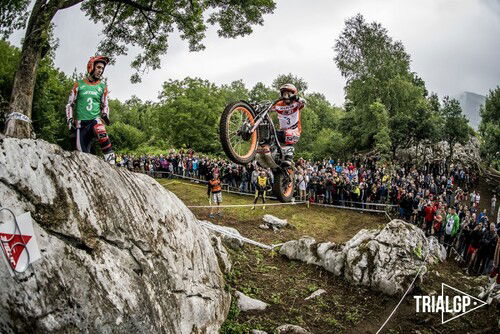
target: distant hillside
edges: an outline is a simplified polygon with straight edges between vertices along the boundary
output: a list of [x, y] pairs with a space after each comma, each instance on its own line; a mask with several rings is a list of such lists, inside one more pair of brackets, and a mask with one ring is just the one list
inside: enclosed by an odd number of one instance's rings
[[470, 92], [464, 92], [456, 97], [459, 101], [462, 108], [465, 114], [469, 120], [471, 126], [476, 130], [478, 129], [481, 119], [479, 111], [481, 105], [485, 104], [486, 97], [482, 95], [477, 94]]

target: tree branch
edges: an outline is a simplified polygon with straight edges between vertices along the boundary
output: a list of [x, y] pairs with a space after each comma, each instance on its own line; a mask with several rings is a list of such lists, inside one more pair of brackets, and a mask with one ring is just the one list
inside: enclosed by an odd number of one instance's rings
[[111, 22], [110, 23], [107, 29], [108, 31], [112, 29], [113, 26], [119, 11], [122, 5], [122, 3], [118, 3], [117, 7]]
[[[152, 6], [146, 6], [131, 0], [110, 0], [110, 2], [120, 3], [128, 5], [132, 7], [143, 11], [159, 13], [165, 14], [165, 12], [163, 11], [152, 8]], [[72, 0], [67, 0], [70, 1]]]
[[150, 25], [150, 21], [149, 17], [145, 14], [143, 10], [140, 10], [141, 13], [144, 17], [146, 21], [148, 28], [149, 31], [154, 39], [156, 39], [156, 36], [153, 30]]
[[79, 3], [83, 2], [83, 0], [66, 0], [59, 9], [65, 9], [73, 6]]

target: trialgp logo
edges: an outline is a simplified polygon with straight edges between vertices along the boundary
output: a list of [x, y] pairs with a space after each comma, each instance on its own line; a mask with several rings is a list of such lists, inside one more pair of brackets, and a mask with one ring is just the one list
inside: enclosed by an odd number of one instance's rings
[[435, 295], [431, 296], [425, 295], [418, 295], [414, 296], [416, 304], [416, 313], [441, 313], [442, 324], [448, 322], [477, 309], [487, 304], [483, 301], [462, 291], [443, 283], [442, 284], [441, 295]]

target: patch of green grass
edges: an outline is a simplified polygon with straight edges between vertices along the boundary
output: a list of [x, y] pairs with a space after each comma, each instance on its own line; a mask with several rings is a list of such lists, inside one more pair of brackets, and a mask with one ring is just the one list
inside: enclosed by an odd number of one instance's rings
[[240, 313], [240, 311], [237, 306], [236, 298], [233, 298], [227, 317], [225, 321], [222, 325], [219, 333], [224, 334], [244, 334], [249, 333], [250, 330], [254, 328], [247, 323], [240, 323], [238, 320]]
[[310, 293], [312, 293], [319, 289], [319, 287], [318, 286], [314, 284], [310, 284], [309, 286], [308, 284], [307, 291]]
[[272, 294], [270, 299], [271, 303], [276, 304], [281, 304], [281, 294], [279, 293], [274, 293]]
[[356, 308], [352, 308], [345, 313], [346, 319], [347, 320], [352, 323], [355, 324], [361, 320], [362, 318], [361, 312]]
[[[264, 214], [271, 214], [286, 219], [297, 228], [296, 236], [311, 235], [318, 241], [326, 241], [343, 242], [349, 239], [362, 228], [373, 228], [386, 221], [385, 216], [362, 213], [352, 210], [344, 210], [313, 206], [307, 207], [302, 204], [297, 205], [269, 206], [264, 210], [260, 209], [252, 210], [248, 207], [223, 209], [224, 216], [240, 222], [255, 221], [261, 221]], [[209, 205], [205, 185], [183, 180], [156, 179], [159, 183], [175, 194], [188, 206]], [[251, 204], [254, 197], [223, 192], [223, 205], [244, 204]], [[194, 214], [207, 214], [210, 209], [202, 208], [192, 208]], [[275, 200], [269, 200], [269, 203], [279, 203]], [[353, 224], [353, 222], [362, 222], [362, 224]]]

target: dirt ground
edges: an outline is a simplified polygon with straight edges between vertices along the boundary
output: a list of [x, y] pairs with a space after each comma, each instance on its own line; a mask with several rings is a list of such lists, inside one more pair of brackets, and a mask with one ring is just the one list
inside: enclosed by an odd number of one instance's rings
[[[276, 253], [246, 244], [240, 251], [229, 250], [233, 266], [232, 272], [225, 277], [231, 291], [237, 290], [271, 305], [263, 312], [240, 312], [234, 303], [220, 333], [248, 333], [252, 329], [260, 329], [272, 333], [275, 328], [286, 323], [299, 325], [313, 333], [376, 333], [399, 301], [401, 296], [390, 297], [349, 283], [319, 267], [289, 260]], [[319, 241], [331, 241], [339, 243], [347, 241], [361, 229], [379, 227], [388, 222], [388, 218], [379, 214], [362, 213], [355, 211], [300, 205], [258, 208], [254, 212], [248, 208], [238, 208], [224, 209], [222, 218], [208, 219], [209, 209], [192, 208], [198, 219], [208, 220], [221, 225], [234, 227], [244, 236], [266, 244], [276, 244], [308, 235]], [[499, 333], [500, 305], [496, 304], [483, 307], [441, 325], [441, 313], [416, 313], [414, 295], [440, 295], [442, 282], [476, 296], [477, 288], [486, 282], [486, 277], [469, 277], [452, 259], [429, 270], [422, 281], [404, 300], [381, 333]], [[190, 182], [160, 179], [160, 183], [173, 192], [188, 205], [208, 205], [205, 186]], [[262, 216], [268, 213], [287, 220], [296, 227], [277, 232], [257, 228], [262, 222]], [[224, 204], [249, 204], [252, 197], [223, 193]], [[303, 299], [319, 288], [325, 289], [327, 293], [307, 301]]]

